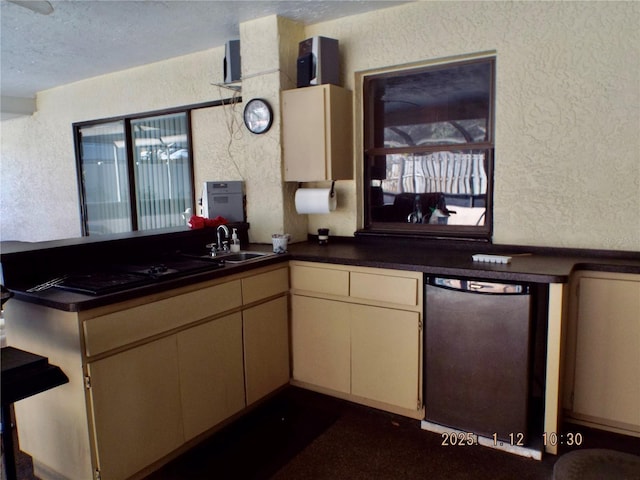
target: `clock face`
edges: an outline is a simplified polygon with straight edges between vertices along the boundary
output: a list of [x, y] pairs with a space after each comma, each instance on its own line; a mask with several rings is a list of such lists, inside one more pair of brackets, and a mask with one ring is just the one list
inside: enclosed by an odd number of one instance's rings
[[251, 99], [245, 107], [243, 115], [245, 124], [252, 133], [259, 134], [266, 132], [270, 128], [273, 119], [271, 107], [265, 100], [259, 99]]

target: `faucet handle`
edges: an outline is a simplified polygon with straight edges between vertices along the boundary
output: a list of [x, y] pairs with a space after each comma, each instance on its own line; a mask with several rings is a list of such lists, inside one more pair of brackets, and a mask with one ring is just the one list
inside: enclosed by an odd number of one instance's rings
[[213, 243], [209, 243], [205, 245], [205, 247], [210, 249], [210, 255], [213, 257], [215, 257], [217, 252], [217, 245], [214, 241]]

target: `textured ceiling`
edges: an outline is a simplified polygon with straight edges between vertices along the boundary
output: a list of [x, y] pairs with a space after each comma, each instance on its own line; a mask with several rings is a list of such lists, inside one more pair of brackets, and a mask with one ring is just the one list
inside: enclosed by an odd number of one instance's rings
[[4, 0], [0, 0], [0, 90], [3, 97], [34, 97], [36, 92], [87, 78], [221, 46], [228, 40], [239, 38], [239, 23], [275, 14], [307, 25], [405, 3], [401, 1], [351, 0], [254, 1], [182, 0], [161, 1], [157, 0], [50, 0], [54, 10], [50, 15], [43, 15]]

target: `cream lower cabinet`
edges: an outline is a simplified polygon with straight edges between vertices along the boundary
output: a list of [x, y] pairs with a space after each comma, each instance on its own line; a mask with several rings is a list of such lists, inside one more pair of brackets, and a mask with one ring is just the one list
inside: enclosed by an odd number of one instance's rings
[[244, 352], [245, 383], [246, 391], [246, 404], [250, 405], [282, 386], [288, 384], [290, 378], [288, 308], [287, 296], [283, 296], [259, 305], [244, 310], [242, 314], [243, 318]]
[[415, 418], [421, 418], [423, 413], [421, 392], [422, 338], [422, 277], [420, 273], [358, 267], [351, 267], [305, 262], [291, 262], [291, 277], [292, 287], [291, 312], [293, 383], [312, 389]]
[[183, 443], [183, 426], [181, 416], [180, 386], [176, 336], [170, 336], [89, 364], [88, 369], [91, 379], [90, 392], [98, 463], [101, 478], [125, 479], [177, 448]]
[[565, 389], [564, 404], [568, 418], [581, 423], [622, 433], [640, 436], [640, 275], [582, 271], [573, 275], [571, 281], [570, 317], [568, 329], [565, 363]]
[[347, 394], [351, 393], [350, 348], [350, 335], [349, 304], [342, 302], [298, 295], [292, 295], [291, 304], [292, 317], [291, 321], [292, 335], [293, 379], [299, 381]]
[[245, 398], [243, 366], [242, 315], [238, 312], [177, 333], [177, 344], [182, 414], [185, 440], [189, 440], [206, 431], [245, 408]]
[[289, 266], [278, 266], [275, 268], [267, 269], [242, 279], [243, 317], [243, 336], [246, 404], [250, 405], [288, 383], [290, 378], [288, 301], [289, 283]]
[[16, 403], [21, 448], [33, 456], [35, 474], [44, 480], [65, 478], [72, 480], [119, 480], [144, 478], [150, 471], [213, 431], [248, 405], [268, 395], [289, 381], [288, 286], [288, 265], [279, 264], [87, 311], [67, 312], [15, 300], [7, 307], [7, 337], [10, 345], [47, 356], [52, 364], [59, 365], [71, 380], [67, 384]]
[[351, 305], [351, 391], [354, 395], [409, 409], [419, 410], [421, 406], [421, 396], [418, 390], [420, 383], [420, 346], [421, 326], [419, 313], [392, 309], [359, 305]]

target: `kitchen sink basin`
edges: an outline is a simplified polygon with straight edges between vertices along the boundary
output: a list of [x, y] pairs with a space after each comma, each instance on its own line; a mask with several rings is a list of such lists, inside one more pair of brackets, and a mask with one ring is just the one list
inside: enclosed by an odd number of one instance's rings
[[269, 256], [275, 255], [273, 253], [265, 252], [260, 252], [240, 251], [242, 252], [228, 253], [224, 253], [218, 254], [216, 258], [220, 259], [227, 263], [243, 263], [251, 260], [255, 260]]
[[275, 253], [269, 252], [247, 251], [243, 251], [239, 252], [218, 252], [214, 257], [209, 254], [205, 255], [200, 255], [197, 257], [223, 263], [232, 264], [240, 264], [253, 261], [257, 261], [266, 257], [275, 255]]

